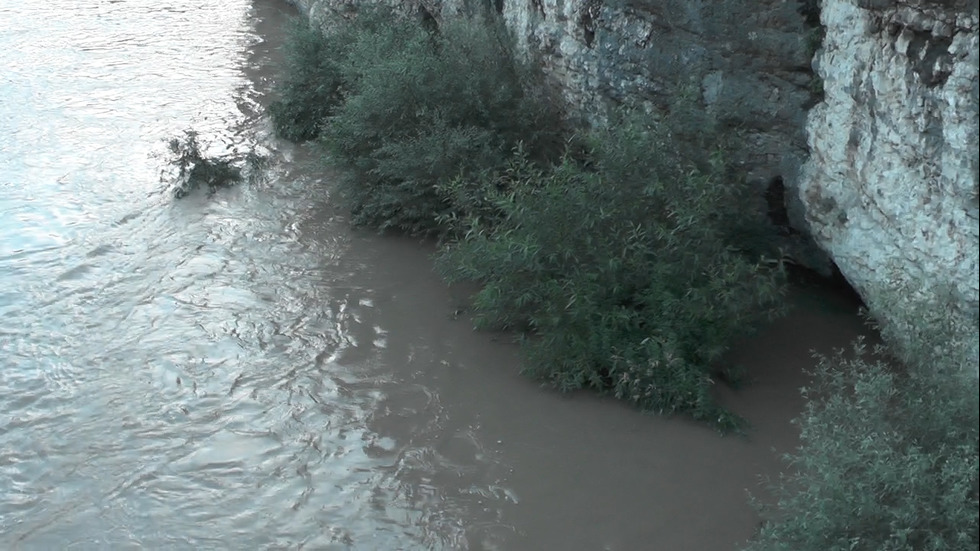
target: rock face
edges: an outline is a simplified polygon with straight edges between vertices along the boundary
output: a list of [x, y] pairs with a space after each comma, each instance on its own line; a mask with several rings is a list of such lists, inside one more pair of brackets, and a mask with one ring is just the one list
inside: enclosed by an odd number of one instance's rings
[[978, 294], [978, 130], [978, 2], [949, 0], [824, 0], [820, 14], [827, 35], [815, 61], [826, 98], [810, 112], [807, 128], [811, 155], [800, 177], [800, 190], [813, 236], [828, 251], [849, 281], [873, 307], [887, 287], [897, 287], [929, 295], [941, 288], [951, 288], [965, 315], [976, 317]]

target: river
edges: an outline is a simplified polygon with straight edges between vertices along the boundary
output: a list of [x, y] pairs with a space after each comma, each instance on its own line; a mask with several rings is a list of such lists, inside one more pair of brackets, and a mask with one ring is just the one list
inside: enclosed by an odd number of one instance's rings
[[[293, 9], [275, 0], [0, 0], [0, 549], [651, 550], [730, 550], [752, 535], [758, 519], [745, 497], [783, 467], [775, 453], [794, 447], [802, 368], [812, 364], [809, 351], [843, 346], [862, 328], [851, 302], [823, 290], [799, 293], [793, 315], [740, 347], [730, 359], [746, 364], [756, 382], [722, 399], [753, 424], [746, 437], [725, 437], [687, 420], [655, 418], [587, 393], [559, 394], [519, 375], [519, 352], [505, 335], [473, 332], [465, 319], [455, 319], [463, 291], [446, 288], [432, 271], [430, 244], [354, 231], [331, 198], [331, 175], [315, 165], [312, 151], [276, 140], [262, 111], [277, 70], [284, 25]], [[268, 158], [267, 168], [246, 183], [209, 196], [201, 191], [176, 201], [167, 187], [166, 141], [193, 128], [212, 153], [256, 150]]]

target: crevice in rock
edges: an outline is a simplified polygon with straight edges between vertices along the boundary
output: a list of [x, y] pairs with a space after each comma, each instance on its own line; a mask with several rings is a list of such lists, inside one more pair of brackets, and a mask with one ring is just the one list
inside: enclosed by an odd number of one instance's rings
[[818, 51], [822, 46], [827, 31], [821, 23], [820, 16], [820, 0], [802, 0], [796, 10], [803, 19], [805, 29], [805, 41], [806, 53], [809, 63], [803, 70], [811, 77], [808, 87], [809, 97], [802, 106], [807, 111], [824, 100], [823, 80], [813, 69], [813, 59]]
[[580, 24], [582, 28], [586, 45], [588, 48], [592, 48], [594, 43], [597, 26], [597, 22], [600, 14], [601, 6], [601, 0], [589, 0], [583, 7], [580, 16]]
[[536, 10], [541, 16], [543, 20], [546, 20], [547, 18], [543, 4], [541, 0], [532, 0], [532, 4]]
[[906, 28], [905, 32], [912, 34], [907, 50], [907, 55], [912, 63], [913, 69], [925, 85], [931, 87], [940, 86], [944, 84], [952, 73], [951, 68], [937, 62], [946, 56], [953, 38], [936, 36], [927, 31], [915, 30]]
[[770, 180], [766, 188], [764, 196], [766, 201], [768, 219], [782, 234], [787, 235], [797, 233], [791, 225], [786, 202], [786, 193], [784, 181], [782, 176], [776, 176]]
[[437, 32], [439, 27], [438, 22], [434, 15], [423, 5], [419, 3], [417, 13], [421, 25], [426, 29], [432, 32]]
[[819, 0], [802, 0], [797, 9], [798, 13], [803, 16], [805, 24], [810, 27], [816, 27], [820, 26], [820, 11]]
[[840, 297], [856, 311], [867, 308], [867, 304], [863, 298], [842, 273], [836, 263], [830, 261], [830, 276], [803, 265], [789, 260], [784, 265], [789, 281], [795, 285], [805, 288], [820, 288], [827, 289]]
[[861, 308], [866, 308], [866, 304], [863, 298], [843, 274], [836, 263], [831, 262], [832, 276], [828, 278], [828, 282], [833, 289], [850, 300], [856, 305]]

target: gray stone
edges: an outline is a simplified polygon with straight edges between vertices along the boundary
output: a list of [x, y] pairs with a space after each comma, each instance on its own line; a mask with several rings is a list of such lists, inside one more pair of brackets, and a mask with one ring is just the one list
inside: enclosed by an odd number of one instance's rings
[[807, 126], [811, 156], [804, 165], [799, 189], [814, 238], [829, 252], [843, 273], [871, 306], [890, 299], [888, 294], [899, 288], [910, 298], [925, 300], [951, 289], [963, 315], [974, 318], [978, 303], [980, 234], [978, 224], [978, 52], [977, 2], [972, 2], [972, 12], [962, 12], [963, 2], [870, 2], [866, 0], [824, 0], [821, 18], [828, 31], [817, 64], [826, 96], [810, 113]]

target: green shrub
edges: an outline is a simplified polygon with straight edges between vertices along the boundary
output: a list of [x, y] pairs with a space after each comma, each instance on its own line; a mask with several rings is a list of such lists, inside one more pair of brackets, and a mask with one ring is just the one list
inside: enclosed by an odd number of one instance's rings
[[412, 21], [391, 17], [370, 32], [358, 32], [343, 63], [344, 99], [321, 132], [333, 159], [351, 174], [342, 187], [350, 203], [355, 223], [416, 233], [441, 230], [437, 221], [448, 214], [451, 205], [438, 189], [460, 174], [471, 175], [503, 165], [518, 142], [523, 142], [530, 153], [541, 158], [558, 143], [559, 119], [553, 102], [539, 92], [531, 66], [518, 62], [511, 39], [500, 24], [492, 19], [459, 20], [445, 23], [435, 33]]
[[370, 28], [369, 17], [365, 16], [356, 26], [339, 24], [329, 32], [325, 33], [313, 26], [305, 19], [295, 19], [290, 24], [285, 45], [285, 65], [282, 79], [273, 87], [277, 98], [268, 108], [277, 134], [286, 139], [294, 141], [310, 140], [318, 136], [326, 119], [343, 100], [343, 83], [340, 67], [352, 46], [358, 30], [365, 32]]
[[724, 165], [717, 159], [694, 168], [666, 134], [632, 115], [612, 123], [609, 130], [594, 133], [584, 159], [568, 160], [551, 170], [538, 167], [520, 153], [507, 168], [476, 183], [459, 178], [446, 187], [445, 195], [475, 214], [459, 222], [462, 241], [445, 249], [438, 264], [450, 280], [474, 280], [484, 284], [473, 300], [478, 326], [526, 330], [527, 371], [564, 389], [593, 388], [633, 402], [643, 408], [665, 413], [682, 412], [729, 429], [739, 421], [717, 406], [711, 394], [713, 367], [733, 341], [776, 310], [781, 288], [776, 273], [746, 259], [732, 245], [728, 226], [741, 191], [736, 182], [724, 180]]
[[[802, 391], [808, 402], [798, 422], [802, 430], [800, 447], [786, 458], [791, 471], [772, 486], [778, 501], [773, 508], [762, 508], [768, 521], [749, 550], [833, 551], [837, 550], [876, 551], [974, 550], [978, 548], [978, 470], [980, 390], [970, 349], [975, 351], [978, 333], [976, 324], [963, 326], [941, 309], [914, 307], [902, 317], [915, 322], [885, 325], [884, 333], [894, 345], [868, 351], [859, 340], [852, 353], [819, 358], [812, 385]], [[898, 333], [899, 325], [916, 331]]]

